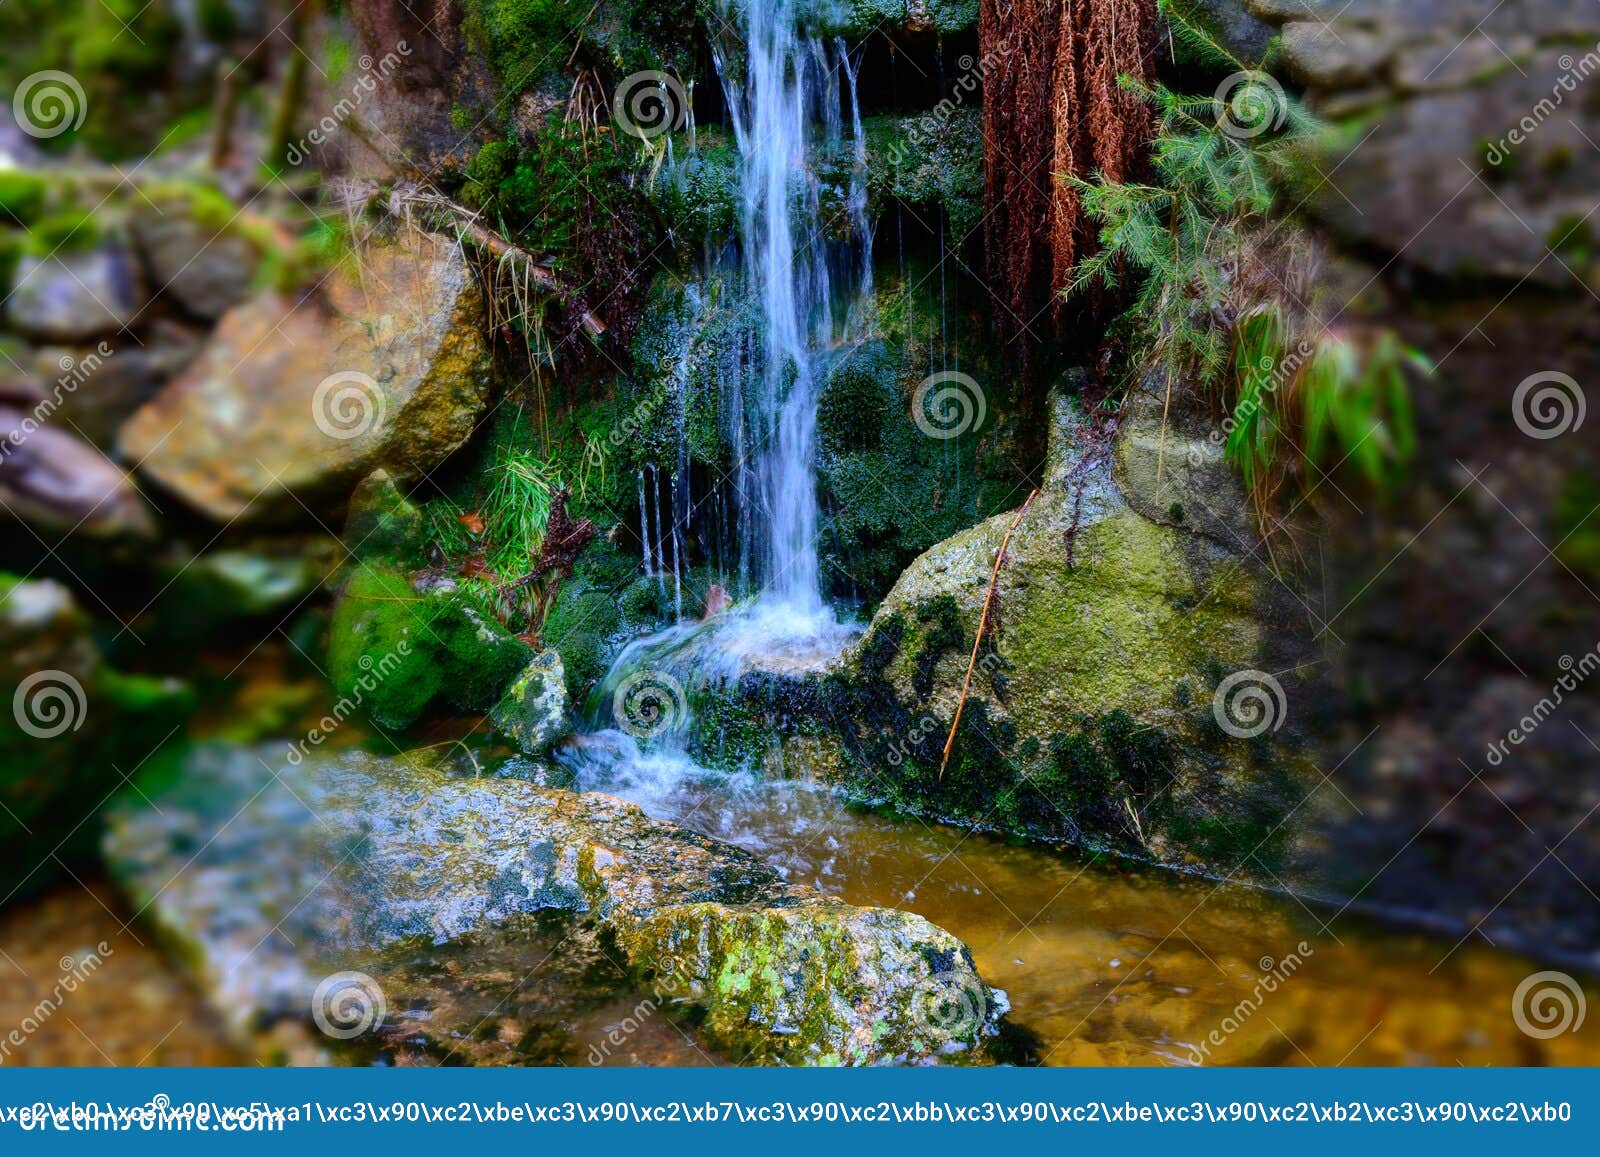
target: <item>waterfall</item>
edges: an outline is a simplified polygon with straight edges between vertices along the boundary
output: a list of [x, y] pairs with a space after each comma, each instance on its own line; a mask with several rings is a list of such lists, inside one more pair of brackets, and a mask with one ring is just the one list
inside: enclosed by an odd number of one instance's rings
[[[742, 30], [742, 54], [734, 57], [721, 36], [712, 40], [740, 155], [741, 205], [739, 241], [746, 289], [760, 305], [760, 345], [736, 422], [747, 423], [753, 465], [740, 492], [743, 531], [764, 600], [820, 627], [831, 619], [822, 597], [816, 545], [819, 521], [814, 472], [818, 396], [821, 386], [816, 353], [837, 341], [838, 307], [845, 292], [860, 293], [869, 243], [864, 189], [865, 147], [848, 54], [844, 42], [815, 39], [798, 28], [792, 0], [736, 3], [723, 0], [722, 15]], [[838, 223], [824, 218], [822, 182], [807, 168], [810, 147], [837, 148], [842, 138], [841, 72], [850, 86], [853, 173], [846, 201], [848, 239], [837, 242]], [[747, 443], [746, 432], [735, 428], [731, 440], [737, 448]]]
[[[646, 771], [668, 784], [705, 772], [688, 759], [691, 706], [697, 687], [731, 682], [753, 667], [769, 670], [812, 670], [834, 658], [859, 628], [838, 620], [823, 599], [817, 542], [820, 519], [815, 481], [818, 407], [830, 353], [855, 328], [870, 281], [871, 231], [866, 192], [866, 147], [856, 90], [856, 67], [843, 40], [810, 36], [797, 23], [792, 0], [720, 0], [726, 23], [712, 31], [713, 53], [727, 101], [739, 155], [740, 195], [736, 247], [709, 250], [701, 286], [728, 285], [755, 318], [714, 371], [733, 460], [727, 497], [718, 486], [700, 496], [721, 553], [722, 524], [737, 519], [739, 576], [759, 589], [757, 597], [703, 621], [682, 599], [693, 503], [689, 449], [692, 353], [699, 322], [722, 292], [692, 287], [685, 292], [690, 315], [674, 365], [678, 450], [671, 468], [647, 463], [640, 479], [645, 571], [656, 579], [666, 605], [668, 578], [679, 621], [659, 632], [627, 642], [591, 696], [587, 710], [591, 728], [567, 752], [587, 784], [633, 782]], [[831, 184], [818, 171], [848, 174]]]

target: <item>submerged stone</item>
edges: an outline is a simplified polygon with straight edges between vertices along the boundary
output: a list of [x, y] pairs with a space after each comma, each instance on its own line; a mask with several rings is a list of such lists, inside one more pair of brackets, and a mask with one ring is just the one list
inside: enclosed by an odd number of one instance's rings
[[[428, 958], [447, 960], [475, 938], [510, 936], [540, 913], [569, 913], [585, 928], [616, 938], [633, 979], [659, 1002], [700, 1008], [704, 1040], [733, 1059], [804, 1064], [875, 1063], [922, 1060], [975, 1048], [993, 1031], [1005, 1001], [978, 978], [965, 945], [920, 917], [900, 911], [855, 907], [792, 884], [738, 848], [649, 818], [640, 808], [608, 796], [551, 790], [514, 778], [449, 778], [420, 753], [390, 760], [357, 752], [286, 761], [286, 749], [207, 749], [197, 752], [169, 788], [143, 785], [152, 803], [130, 794], [110, 815], [103, 848], [115, 878], [179, 953], [232, 1029], [259, 1045], [275, 1023], [312, 1021], [319, 989], [361, 964], [371, 1004], [394, 1008], [384, 995], [384, 961], [403, 948], [413, 984]], [[473, 1040], [481, 1023], [431, 1023], [436, 1040]], [[388, 1041], [410, 1014], [374, 1015], [362, 1028]]]

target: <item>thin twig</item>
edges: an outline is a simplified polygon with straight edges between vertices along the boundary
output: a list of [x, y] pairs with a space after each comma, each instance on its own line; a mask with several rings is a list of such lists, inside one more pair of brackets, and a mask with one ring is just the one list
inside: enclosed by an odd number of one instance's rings
[[945, 745], [938, 776], [941, 781], [950, 757], [976, 665], [979, 651], [987, 632], [987, 624], [995, 597], [999, 575], [1012, 536], [1039, 491], [1034, 489], [1020, 508], [1007, 531], [997, 554], [974, 645], [950, 732]]

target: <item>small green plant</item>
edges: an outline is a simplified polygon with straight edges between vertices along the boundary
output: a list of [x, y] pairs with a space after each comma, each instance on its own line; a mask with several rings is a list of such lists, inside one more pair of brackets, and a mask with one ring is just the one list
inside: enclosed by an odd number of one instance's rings
[[464, 511], [446, 500], [429, 506], [430, 537], [455, 571], [461, 591], [495, 616], [508, 629], [521, 631], [530, 641], [537, 640], [563, 580], [570, 577], [577, 558], [592, 539], [595, 528], [587, 519], [573, 519], [566, 510], [568, 491], [553, 464], [527, 449], [513, 446], [500, 449], [487, 471], [488, 491], [477, 510]]
[[1186, 95], [1123, 78], [1123, 84], [1152, 103], [1156, 120], [1148, 182], [1071, 181], [1099, 230], [1100, 250], [1081, 263], [1069, 293], [1100, 287], [1127, 290], [1130, 302], [1118, 322], [1137, 374], [1154, 370], [1165, 379], [1169, 405], [1173, 390], [1200, 387], [1225, 416], [1226, 457], [1241, 473], [1259, 513], [1264, 514], [1290, 476], [1313, 488], [1322, 470], [1348, 465], [1370, 483], [1387, 482], [1412, 454], [1415, 440], [1406, 377], [1408, 370], [1429, 371], [1428, 361], [1389, 332], [1332, 331], [1316, 309], [1319, 250], [1310, 235], [1280, 207], [1281, 189], [1301, 180], [1318, 122], [1264, 70], [1265, 61], [1250, 65], [1232, 54], [1171, 0], [1160, 0], [1175, 37], [1195, 63], [1229, 74], [1213, 96]]

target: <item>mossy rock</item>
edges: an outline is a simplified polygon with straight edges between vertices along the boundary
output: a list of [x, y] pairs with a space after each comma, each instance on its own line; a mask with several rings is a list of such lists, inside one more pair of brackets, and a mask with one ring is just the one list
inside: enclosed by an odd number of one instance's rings
[[395, 566], [357, 562], [347, 576], [330, 625], [328, 668], [336, 693], [384, 727], [402, 729], [411, 725], [437, 700], [463, 711], [488, 711], [533, 656], [533, 650], [498, 624], [489, 613], [448, 588], [419, 591], [409, 575]]
[[[178, 775], [123, 795], [109, 819], [103, 850], [114, 879], [168, 941], [231, 1029], [260, 1048], [263, 1026], [308, 1020], [317, 983], [332, 973], [361, 966], [394, 996], [377, 953], [405, 953], [419, 973], [444, 974], [476, 944], [515, 934], [524, 921], [568, 913], [605, 937], [609, 952], [658, 1003], [677, 1006], [730, 1061], [797, 1064], [924, 1063], [952, 1057], [980, 1063], [1006, 1004], [978, 975], [966, 945], [919, 916], [895, 910], [854, 907], [793, 884], [740, 848], [650, 818], [637, 806], [609, 796], [548, 789], [517, 776], [451, 776], [425, 751], [385, 759], [358, 750], [285, 761], [283, 749], [217, 746], [197, 750]], [[380, 1041], [396, 1027], [387, 1021], [372, 1026]], [[441, 1020], [451, 1013], [444, 1002], [428, 1006]], [[451, 1025], [429, 1024], [444, 1040]]]
[[819, 31], [827, 35], [862, 37], [878, 32], [921, 32], [932, 31], [947, 35], [975, 27], [979, 16], [979, 0], [808, 0], [801, 5], [802, 14], [817, 23]]
[[[1304, 764], [1303, 723], [1314, 708], [1308, 691], [1285, 673], [1287, 713], [1275, 702], [1273, 728], [1238, 739], [1219, 724], [1213, 698], [1230, 673], [1308, 668], [1316, 648], [1291, 610], [1295, 597], [1251, 558], [1253, 541], [1227, 545], [1228, 519], [1156, 521], [1129, 504], [1153, 485], [1125, 444], [1147, 441], [1160, 414], [1136, 405], [1125, 417], [1115, 451], [1096, 450], [1074, 401], [1062, 395], [1053, 400], [1052, 447], [1044, 484], [1025, 514], [999, 514], [934, 546], [905, 572], [846, 661], [847, 676], [821, 698], [819, 714], [843, 735], [851, 769], [842, 778], [860, 797], [924, 815], [1183, 865], [1233, 872], [1249, 857], [1272, 865], [1295, 834], [1281, 823], [1305, 794], [1293, 788]], [[945, 742], [961, 696], [1000, 543], [1012, 533], [956, 738], [946, 765]], [[1180, 471], [1173, 481], [1196, 506], [1223, 500]], [[1126, 491], [1113, 476], [1112, 459], [1133, 466]], [[1176, 429], [1170, 436], [1173, 455], [1186, 457], [1187, 437]], [[1303, 663], [1280, 658], [1285, 646], [1298, 649]], [[1245, 505], [1236, 492], [1227, 510]]]

